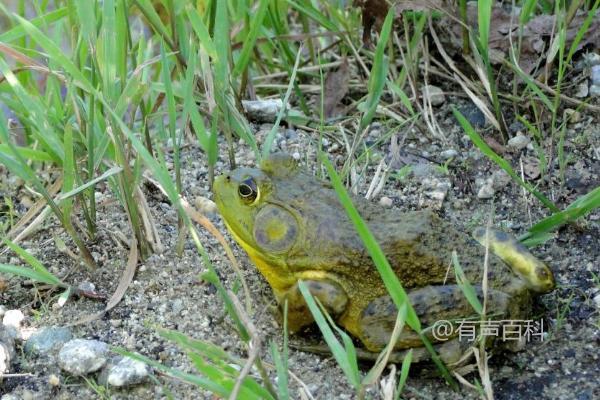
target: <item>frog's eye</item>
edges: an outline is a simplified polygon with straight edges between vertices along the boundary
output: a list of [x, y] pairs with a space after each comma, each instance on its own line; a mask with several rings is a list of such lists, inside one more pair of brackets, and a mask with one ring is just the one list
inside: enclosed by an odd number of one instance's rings
[[246, 178], [239, 184], [238, 189], [238, 193], [245, 203], [253, 203], [258, 196], [258, 190], [255, 181], [251, 178]]

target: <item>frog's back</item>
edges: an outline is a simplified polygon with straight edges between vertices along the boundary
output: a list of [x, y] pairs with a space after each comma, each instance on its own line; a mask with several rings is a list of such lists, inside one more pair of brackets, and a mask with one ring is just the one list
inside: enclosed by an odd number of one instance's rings
[[[404, 212], [394, 209], [387, 209], [359, 197], [354, 197], [353, 202], [374, 235], [387, 257], [390, 264], [405, 287], [409, 288], [454, 281], [453, 269], [448, 275], [452, 251], [456, 250], [469, 280], [480, 280], [485, 251], [475, 240], [453, 228], [450, 224], [443, 221], [431, 210]], [[294, 190], [283, 191], [280, 201], [295, 210], [304, 224], [304, 238], [288, 255], [288, 262], [296, 270], [330, 270], [336, 273], [360, 274], [366, 278], [377, 273], [363, 243], [339, 201], [335, 192], [328, 183], [320, 182], [318, 186], [307, 178], [294, 181]], [[503, 264], [497, 257], [491, 256], [489, 262]], [[504, 264], [501, 269], [510, 272]]]

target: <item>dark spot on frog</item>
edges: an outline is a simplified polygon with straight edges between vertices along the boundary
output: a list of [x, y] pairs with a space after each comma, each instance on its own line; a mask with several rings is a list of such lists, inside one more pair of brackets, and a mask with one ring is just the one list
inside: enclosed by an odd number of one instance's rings
[[508, 234], [502, 231], [495, 231], [495, 239], [500, 242], [506, 242], [510, 240], [511, 239]]
[[372, 302], [363, 310], [362, 315], [363, 319], [365, 317], [370, 317], [374, 315], [377, 311], [377, 305], [375, 304], [376, 300]]
[[261, 244], [265, 244], [267, 241], [266, 235], [264, 230], [260, 229], [257, 229], [256, 231], [255, 238], [257, 243]]

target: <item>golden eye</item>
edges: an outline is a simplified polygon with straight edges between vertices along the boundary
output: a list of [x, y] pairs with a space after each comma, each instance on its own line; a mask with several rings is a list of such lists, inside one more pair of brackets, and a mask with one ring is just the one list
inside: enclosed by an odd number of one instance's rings
[[258, 196], [258, 190], [255, 181], [251, 178], [247, 178], [241, 182], [238, 187], [238, 193], [241, 198], [247, 203], [251, 203], [255, 201]]

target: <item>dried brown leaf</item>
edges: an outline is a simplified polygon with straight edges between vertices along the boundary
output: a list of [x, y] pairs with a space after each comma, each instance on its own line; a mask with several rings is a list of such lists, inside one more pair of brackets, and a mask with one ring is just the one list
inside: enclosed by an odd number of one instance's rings
[[339, 111], [338, 106], [347, 93], [348, 91], [348, 84], [350, 77], [350, 70], [348, 62], [345, 57], [337, 70], [331, 71], [328, 73], [324, 83], [324, 113], [326, 119], [332, 118]]
[[363, 35], [363, 43], [367, 48], [371, 43], [371, 31], [374, 26], [378, 33], [388, 12], [389, 6], [386, 0], [354, 0], [353, 7], [360, 7], [362, 11]]

